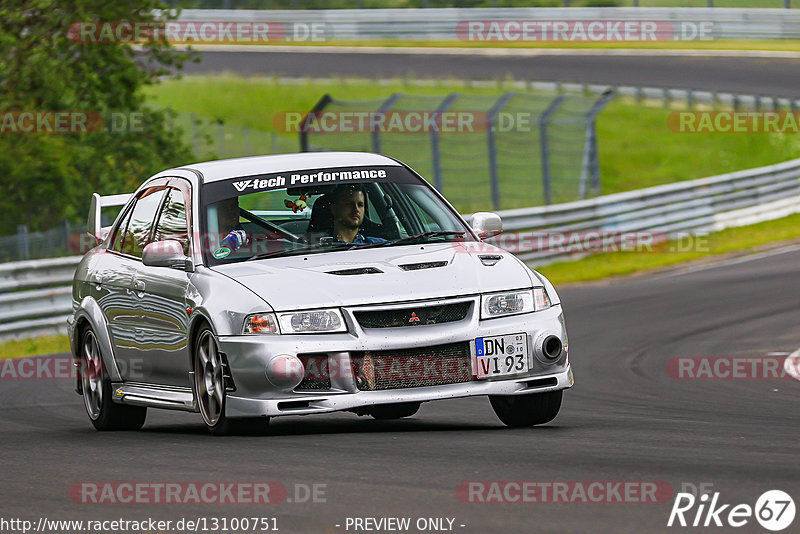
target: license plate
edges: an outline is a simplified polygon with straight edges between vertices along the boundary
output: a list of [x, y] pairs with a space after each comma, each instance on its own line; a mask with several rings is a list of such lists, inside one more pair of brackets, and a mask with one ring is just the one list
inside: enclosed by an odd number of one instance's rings
[[529, 362], [527, 346], [527, 335], [523, 333], [481, 338], [476, 338], [474, 343], [473, 358], [473, 374], [477, 379], [492, 378], [519, 374], [529, 371]]

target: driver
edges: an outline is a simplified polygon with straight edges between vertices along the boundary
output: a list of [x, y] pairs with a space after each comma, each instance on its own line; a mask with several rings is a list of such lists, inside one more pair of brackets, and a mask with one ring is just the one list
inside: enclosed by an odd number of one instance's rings
[[332, 235], [335, 240], [342, 242], [358, 244], [367, 244], [384, 242], [387, 240], [377, 237], [369, 237], [362, 234], [360, 228], [364, 220], [366, 196], [362, 187], [356, 184], [339, 185], [330, 193], [332, 197], [330, 208], [333, 218], [333, 224]]
[[219, 248], [222, 249], [226, 248], [233, 252], [249, 242], [249, 237], [246, 232], [239, 223], [239, 218], [240, 210], [237, 196], [232, 198], [223, 200], [217, 203], [217, 213], [219, 229], [219, 236], [228, 232], [224, 238], [220, 241]]

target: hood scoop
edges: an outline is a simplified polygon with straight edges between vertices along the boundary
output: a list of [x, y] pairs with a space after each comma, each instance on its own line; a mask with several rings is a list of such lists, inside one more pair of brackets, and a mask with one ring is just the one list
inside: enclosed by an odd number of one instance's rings
[[329, 271], [326, 273], [329, 274], [343, 276], [361, 275], [368, 274], [381, 274], [384, 272], [379, 269], [374, 267], [362, 267], [360, 268], [355, 268], [339, 270]]
[[448, 261], [435, 261], [431, 262], [428, 262], [399, 265], [399, 267], [405, 271], [413, 271], [427, 269], [435, 268], [444, 267], [448, 265]]
[[498, 263], [504, 257], [500, 255], [478, 255], [483, 265], [491, 267]]

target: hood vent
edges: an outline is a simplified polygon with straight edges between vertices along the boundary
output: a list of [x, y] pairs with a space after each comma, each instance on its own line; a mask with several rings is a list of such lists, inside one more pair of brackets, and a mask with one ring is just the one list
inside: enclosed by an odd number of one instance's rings
[[406, 271], [411, 271], [443, 267], [448, 265], [448, 261], [437, 261], [433, 262], [429, 262], [410, 264], [399, 265], [400, 268]]
[[359, 275], [370, 274], [381, 274], [384, 272], [374, 267], [363, 267], [359, 268], [345, 269], [342, 270], [328, 271], [327, 274], [337, 275], [344, 276]]
[[481, 261], [484, 266], [493, 266], [502, 260], [503, 256], [499, 255], [478, 255]]

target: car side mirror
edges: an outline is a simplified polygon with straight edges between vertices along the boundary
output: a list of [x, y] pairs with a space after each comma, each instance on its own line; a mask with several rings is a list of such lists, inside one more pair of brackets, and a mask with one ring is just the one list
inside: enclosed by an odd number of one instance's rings
[[498, 214], [489, 212], [477, 212], [472, 217], [471, 226], [480, 239], [484, 240], [500, 234], [503, 232], [502, 221]]
[[193, 270], [193, 266], [191, 260], [184, 255], [183, 247], [180, 242], [173, 240], [165, 240], [150, 243], [144, 247], [142, 255], [142, 261], [144, 265], [154, 267], [165, 267], [189, 271]]

